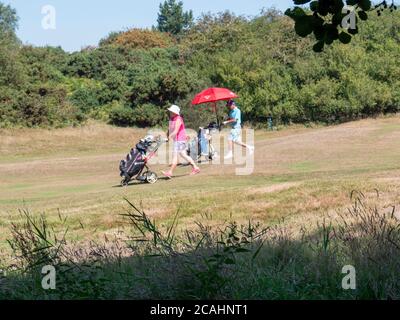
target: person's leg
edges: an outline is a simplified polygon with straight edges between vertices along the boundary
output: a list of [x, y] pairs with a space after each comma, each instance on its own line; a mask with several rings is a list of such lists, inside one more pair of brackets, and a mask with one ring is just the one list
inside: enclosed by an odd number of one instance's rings
[[185, 151], [183, 151], [178, 154], [191, 165], [193, 169], [197, 171], [198, 169], [199, 171], [199, 168], [195, 163], [193, 159], [187, 155]]
[[173, 157], [172, 164], [170, 170], [171, 173], [173, 173], [173, 172], [176, 168], [178, 164], [178, 153], [174, 152]]
[[191, 157], [187, 155], [186, 147], [186, 143], [179, 142], [174, 144], [174, 151], [172, 164], [170, 170], [167, 172], [162, 172], [166, 177], [171, 178], [172, 178], [173, 174], [173, 172], [176, 168], [178, 164], [179, 156], [180, 156], [187, 161], [188, 161], [193, 168], [193, 173], [197, 174], [197, 173], [201, 172], [199, 168]]
[[165, 172], [165, 171], [162, 172], [165, 176], [171, 178], [173, 176], [173, 172], [176, 168], [178, 164], [178, 154], [179, 153], [175, 152], [173, 154], [172, 162], [171, 166], [169, 170]]
[[232, 139], [230, 138], [229, 137], [228, 144], [228, 152], [225, 157], [226, 160], [233, 158], [233, 145], [234, 143]]
[[234, 141], [238, 139], [237, 131], [234, 129], [233, 129], [228, 137], [228, 152], [226, 156], [225, 157], [226, 160], [233, 158], [233, 149]]
[[242, 147], [250, 150], [254, 150], [254, 147], [246, 144], [239, 140], [235, 141], [234, 143]]
[[229, 140], [228, 143], [228, 152], [233, 152], [233, 142], [234, 144], [233, 140]]
[[251, 154], [254, 152], [254, 147], [246, 144], [242, 142], [241, 137], [241, 130], [233, 129], [229, 138], [229, 152], [227, 156], [226, 155], [226, 159], [232, 158], [233, 156], [233, 145], [235, 144], [249, 150]]

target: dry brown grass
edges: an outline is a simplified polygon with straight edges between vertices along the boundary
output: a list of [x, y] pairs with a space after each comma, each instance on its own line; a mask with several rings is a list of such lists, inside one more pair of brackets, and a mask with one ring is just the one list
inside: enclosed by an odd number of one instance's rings
[[0, 160], [3, 164], [7, 159], [18, 160], [23, 160], [24, 156], [30, 159], [36, 157], [48, 157], [53, 158], [58, 156], [75, 155], [85, 153], [90, 154], [99, 153], [103, 154], [123, 150], [127, 148], [146, 132], [145, 130], [114, 127], [95, 122], [90, 122], [88, 125], [76, 128], [66, 128], [54, 130], [48, 129], [0, 129]]
[[[50, 223], [56, 224], [58, 210], [69, 217], [72, 238], [86, 240], [117, 233], [124, 225], [119, 216], [126, 208], [123, 197], [142, 205], [148, 214], [165, 225], [180, 206], [182, 225], [189, 229], [200, 216], [211, 216], [216, 224], [232, 218], [238, 221], [252, 219], [268, 223], [274, 223], [284, 217], [291, 220], [294, 226], [298, 225], [296, 221], [306, 221], [336, 209], [348, 206], [350, 193], [353, 189], [364, 190], [380, 189], [387, 202], [394, 203], [399, 202], [400, 172], [400, 117], [364, 120], [331, 127], [305, 128], [296, 127], [274, 132], [256, 131], [256, 146], [255, 173], [251, 176], [235, 176], [235, 166], [203, 166], [202, 174], [193, 178], [187, 176], [188, 168], [178, 169], [177, 173], [180, 177], [171, 181], [160, 181], [155, 185], [137, 185], [119, 189], [118, 162], [136, 141], [145, 134], [145, 130], [112, 127], [92, 122], [88, 127], [53, 130], [34, 129], [6, 130], [0, 131], [0, 240], [4, 248], [9, 223], [15, 220], [18, 208], [26, 208], [33, 212], [47, 212]], [[163, 166], [154, 166], [158, 173]], [[80, 227], [80, 223], [86, 226], [85, 231]]]

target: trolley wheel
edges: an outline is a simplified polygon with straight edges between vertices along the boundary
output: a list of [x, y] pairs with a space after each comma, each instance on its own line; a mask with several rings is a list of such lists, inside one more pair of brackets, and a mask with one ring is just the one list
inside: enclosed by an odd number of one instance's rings
[[121, 183], [121, 187], [125, 187], [129, 185], [130, 179], [126, 177], [122, 179]]
[[146, 176], [146, 182], [150, 184], [153, 184], [157, 182], [158, 181], [158, 177], [156, 173], [152, 172], [147, 172], [145, 178]]

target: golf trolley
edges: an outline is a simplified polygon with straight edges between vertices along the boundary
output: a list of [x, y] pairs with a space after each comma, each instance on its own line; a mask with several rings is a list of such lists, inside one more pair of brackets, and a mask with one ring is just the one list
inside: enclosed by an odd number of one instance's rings
[[204, 157], [209, 161], [211, 161], [218, 157], [218, 154], [214, 147], [212, 142], [213, 138], [213, 134], [219, 132], [219, 127], [217, 123], [213, 122], [206, 127], [200, 127], [198, 132], [198, 136], [189, 142], [188, 151], [188, 155], [194, 160], [201, 163], [201, 158]]
[[120, 176], [123, 178], [121, 182], [121, 186], [127, 186], [134, 179], [143, 183], [155, 184], [158, 180], [158, 177], [156, 173], [151, 171], [148, 166], [149, 161], [155, 156], [157, 152], [160, 147], [165, 141], [159, 137], [155, 139], [153, 136], [147, 136], [138, 143], [135, 148], [133, 148], [124, 160], [121, 160], [119, 168], [120, 168]]

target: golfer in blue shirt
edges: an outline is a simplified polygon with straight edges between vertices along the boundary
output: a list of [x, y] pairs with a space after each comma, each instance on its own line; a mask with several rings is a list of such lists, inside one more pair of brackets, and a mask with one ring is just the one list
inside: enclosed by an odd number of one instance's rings
[[229, 149], [228, 153], [225, 157], [226, 160], [233, 158], [233, 145], [234, 143], [249, 150], [250, 154], [254, 154], [254, 147], [247, 145], [243, 143], [241, 138], [242, 134], [242, 129], [241, 122], [242, 124], [241, 115], [241, 110], [237, 107], [235, 101], [231, 100], [226, 104], [230, 109], [229, 115], [229, 119], [222, 124], [227, 125], [231, 125], [232, 129], [228, 139], [228, 145]]

